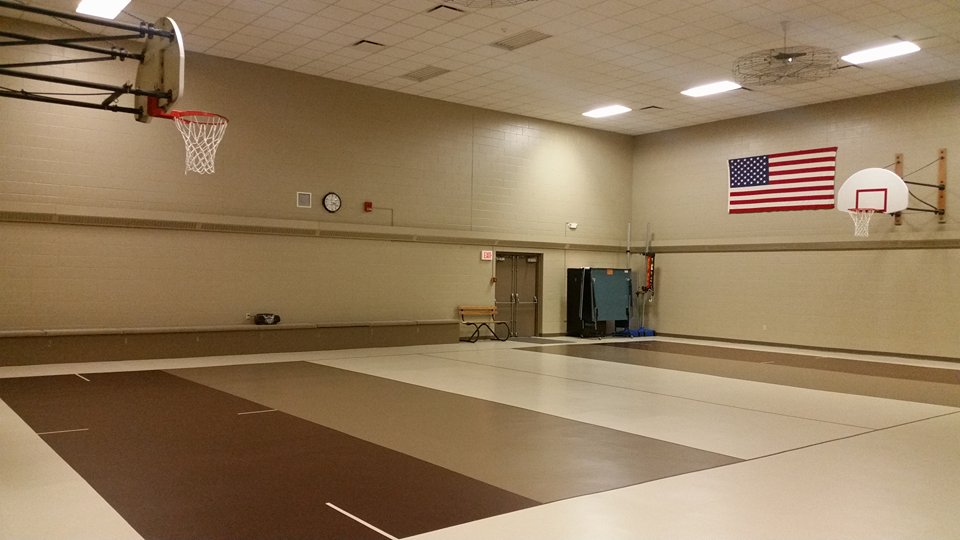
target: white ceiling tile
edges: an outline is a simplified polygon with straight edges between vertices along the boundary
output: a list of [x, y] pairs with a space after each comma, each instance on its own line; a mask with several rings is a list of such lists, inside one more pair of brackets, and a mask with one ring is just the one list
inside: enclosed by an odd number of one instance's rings
[[257, 19], [250, 24], [253, 26], [278, 31], [285, 31], [293, 27], [295, 22], [265, 16]]
[[[186, 50], [189, 51], [206, 53], [209, 48], [218, 43], [218, 40], [210, 38], [206, 38], [195, 35], [191, 37], [190, 42], [184, 44]], [[207, 54], [213, 54], [212, 52]]]
[[279, 5], [285, 8], [306, 13], [315, 13], [324, 7], [332, 3], [332, 2], [313, 0], [286, 0]]
[[236, 9], [228, 6], [217, 13], [217, 18], [231, 21], [240, 22], [246, 24], [258, 20], [258, 15], [252, 12]]
[[[149, 20], [170, 15], [181, 27], [188, 50], [391, 90], [528, 116], [636, 134], [945, 81], [960, 80], [960, 9], [954, 0], [541, 0], [510, 8], [473, 9], [445, 18], [427, 13], [444, 0], [133, 0], [127, 11]], [[843, 54], [900, 37], [917, 40], [923, 50], [915, 55], [837, 71], [832, 78], [788, 87], [764, 87], [697, 101], [678, 94], [684, 87], [729, 77], [734, 60], [744, 54], [784, 46], [783, 21], [788, 19], [787, 44], [829, 47]], [[624, 101], [632, 106], [657, 105], [665, 110], [636, 112], [599, 124], [579, 116], [585, 106], [602, 101]], [[530, 28], [550, 34], [550, 38], [510, 52], [489, 45]], [[428, 64], [453, 71], [419, 84], [401, 77]], [[372, 54], [352, 47], [361, 38], [387, 45]], [[32, 0], [39, 5], [50, 5], [64, 0]]]
[[195, 35], [200, 37], [221, 40], [231, 35], [230, 31], [204, 26], [199, 26], [192, 31], [191, 36]]
[[350, 9], [338, 4], [339, 5], [330, 5], [319, 12], [319, 16], [342, 22], [350, 22], [364, 14], [363, 12], [352, 9]]
[[391, 19], [371, 14], [364, 14], [351, 21], [351, 23], [368, 29], [376, 31], [385, 29], [398, 22]]

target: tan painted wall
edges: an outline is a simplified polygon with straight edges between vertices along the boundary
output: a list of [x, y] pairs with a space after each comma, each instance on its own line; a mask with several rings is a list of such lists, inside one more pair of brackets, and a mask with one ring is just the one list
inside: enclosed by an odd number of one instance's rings
[[[307, 224], [337, 239], [0, 222], [0, 330], [225, 324], [240, 322], [245, 312], [275, 311], [291, 322], [451, 318], [458, 304], [492, 302], [491, 265], [478, 260], [481, 248], [544, 253], [543, 333], [562, 333], [565, 326], [565, 267], [625, 265], [626, 223], [632, 221], [635, 252], [648, 221], [659, 247], [674, 249], [660, 254], [658, 292], [648, 323], [661, 332], [919, 354], [958, 356], [957, 250], [785, 251], [807, 243], [851, 241], [849, 217], [832, 211], [729, 216], [725, 212], [727, 158], [834, 144], [839, 146], [839, 179], [865, 166], [885, 166], [903, 151], [908, 172], [934, 159], [938, 147], [959, 152], [960, 85], [953, 83], [803, 108], [635, 138], [481, 110], [200, 55], [188, 55], [186, 95], [178, 107], [213, 110], [232, 118], [213, 176], [182, 174], [182, 142], [165, 120], [141, 126], [126, 115], [0, 99], [0, 211], [202, 220], [259, 225]], [[960, 228], [954, 212], [942, 227], [929, 215], [911, 215], [900, 229], [878, 219], [867, 242], [958, 239]], [[63, 68], [58, 75], [121, 82], [132, 78], [133, 63], [112, 63]], [[682, 251], [757, 243], [768, 243], [768, 251], [708, 254]], [[331, 216], [319, 208], [319, 197], [331, 189], [344, 196], [344, 210]], [[0, 60], [52, 59], [7, 46], [0, 49]], [[315, 208], [295, 208], [296, 191], [314, 192]], [[43, 27], [4, 19], [4, 28], [45, 32]], [[959, 190], [950, 189], [947, 208], [960, 209]], [[40, 84], [2, 79], [5, 86], [43, 88]], [[949, 176], [958, 180], [958, 156], [952, 157]], [[361, 212], [364, 199], [374, 202], [374, 213]], [[415, 241], [421, 233], [444, 241]], [[581, 224], [575, 232], [565, 228], [570, 220]], [[397, 233], [411, 241], [389, 241]], [[915, 178], [929, 181], [931, 169]]]
[[[869, 237], [849, 247], [893, 246], [908, 247], [919, 241], [956, 241], [960, 236], [960, 83], [955, 82], [797, 109], [639, 137], [635, 146], [634, 223], [650, 222], [657, 246], [667, 252], [658, 255], [658, 293], [652, 312], [652, 325], [660, 332], [874, 351], [960, 357], [960, 249], [891, 249], [838, 251], [808, 246], [835, 247], [854, 240], [849, 216], [833, 210], [736, 215], [726, 214], [726, 159], [831, 145], [838, 146], [838, 185], [855, 170], [892, 164], [896, 153], [903, 153], [908, 174], [937, 159], [938, 148], [948, 148], [947, 224], [939, 224], [932, 214], [907, 214], [900, 228], [887, 216], [875, 216]], [[721, 251], [745, 244], [766, 244], [765, 251], [705, 253], [697, 245]], [[936, 164], [907, 178], [915, 182], [936, 182]], [[913, 193], [935, 202], [935, 189], [911, 187]]]
[[[172, 123], [156, 119], [144, 126], [128, 115], [7, 99], [0, 100], [0, 211], [164, 219], [278, 226], [306, 224], [344, 238], [309, 238], [0, 222], [0, 330], [227, 324], [240, 323], [245, 312], [272, 311], [293, 322], [453, 319], [458, 304], [492, 303], [491, 262], [480, 262], [480, 250], [539, 244], [545, 255], [544, 333], [563, 333], [565, 258], [574, 257], [578, 264], [598, 264], [609, 256], [601, 252], [564, 249], [567, 244], [623, 246], [630, 207], [632, 141], [630, 137], [482, 110], [217, 58], [188, 54], [185, 95], [175, 108], [211, 110], [231, 119], [213, 175], [183, 174], [183, 144]], [[119, 84], [133, 78], [136, 63], [116, 62], [55, 68], [53, 74]], [[0, 48], [0, 61], [50, 60], [51, 49]], [[328, 190], [340, 193], [345, 205], [337, 215], [324, 212], [318, 201]], [[44, 34], [51, 30], [21, 21], [2, 20], [8, 30]], [[443, 243], [384, 240], [397, 233], [443, 237]], [[13, 88], [44, 89], [43, 83], [3, 78], [0, 83]], [[297, 191], [314, 193], [314, 208], [296, 209]], [[372, 214], [361, 211], [365, 200], [375, 203]], [[575, 232], [565, 227], [570, 220], [581, 224]]]

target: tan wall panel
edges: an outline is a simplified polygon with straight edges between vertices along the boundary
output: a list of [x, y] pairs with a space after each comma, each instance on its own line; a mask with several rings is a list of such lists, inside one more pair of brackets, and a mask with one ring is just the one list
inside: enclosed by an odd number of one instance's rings
[[[219, 216], [233, 223], [266, 219], [311, 222], [349, 232], [351, 227], [423, 228], [454, 239], [452, 244], [441, 244], [3, 223], [0, 228], [1, 329], [93, 328], [236, 324], [246, 312], [274, 311], [290, 322], [362, 321], [455, 318], [457, 304], [492, 304], [491, 263], [479, 261], [480, 246], [456, 243], [457, 234], [520, 237], [551, 243], [621, 243], [630, 212], [632, 141], [630, 137], [467, 107], [188, 52], [184, 95], [175, 108], [210, 110], [232, 120], [217, 154], [216, 175], [183, 174], [183, 143], [171, 122], [156, 119], [144, 126], [127, 115], [7, 99], [0, 100], [0, 204], [34, 206], [53, 214], [68, 206], [150, 220], [156, 213]], [[563, 250], [546, 258], [543, 332], [556, 333], [563, 329]], [[132, 79], [135, 63], [72, 66], [72, 77], [119, 82]], [[344, 208], [334, 215], [323, 211], [318, 200], [329, 190], [343, 196]], [[50, 35], [50, 28], [4, 18], [5, 29]], [[297, 191], [314, 193], [314, 208], [296, 209]], [[25, 48], [3, 48], [0, 58], [19, 61]], [[375, 211], [364, 214], [361, 203], [370, 200]], [[565, 227], [571, 220], [581, 224], [576, 232]]]
[[[834, 210], [781, 212], [727, 215], [728, 178], [727, 159], [837, 145], [837, 188], [853, 173], [867, 167], [883, 167], [894, 163], [896, 153], [904, 154], [908, 174], [937, 159], [939, 148], [948, 148], [948, 178], [956, 179], [947, 191], [947, 224], [940, 225], [932, 214], [915, 214], [904, 217], [905, 225], [895, 229], [892, 218], [877, 215], [871, 228], [871, 239], [897, 240], [960, 237], [960, 129], [960, 81], [799, 108], [636, 137], [634, 157], [634, 224], [650, 224], [657, 243], [707, 243], [850, 240], [854, 228], [848, 215]], [[936, 182], [936, 164], [907, 178], [913, 182]], [[928, 201], [936, 202], [936, 189], [912, 186], [911, 191]]]
[[[246, 313], [271, 312], [280, 314], [285, 322], [313, 323], [448, 319], [457, 318], [456, 306], [492, 304], [495, 292], [490, 281], [493, 263], [480, 260], [481, 246], [196, 232], [11, 223], [0, 224], [0, 329], [120, 328], [242, 324]], [[543, 333], [561, 333], [564, 327], [565, 265], [615, 265], [623, 256], [598, 252], [536, 250], [544, 254]]]
[[960, 295], [960, 283], [953, 269], [960, 267], [960, 250], [928, 250], [866, 251], [659, 254], [657, 258], [658, 294], [651, 310], [658, 332], [834, 348], [960, 358], [960, 312], [955, 304]]
[[[903, 227], [895, 227], [890, 216], [875, 216], [869, 238], [858, 241], [857, 247], [869, 248], [872, 242], [956, 240], [960, 235], [960, 129], [960, 83], [954, 82], [801, 108], [639, 137], [634, 152], [634, 223], [651, 223], [655, 245], [675, 251], [657, 257], [657, 296], [651, 310], [653, 328], [661, 332], [838, 348], [953, 357], [960, 357], [960, 313], [957, 274], [960, 264], [956, 249], [835, 251], [790, 251], [810, 242], [852, 242], [853, 225], [848, 215], [834, 210], [727, 215], [727, 159], [824, 146], [838, 146], [837, 186], [857, 169], [890, 165], [896, 153], [904, 153], [907, 174], [937, 159], [938, 148], [948, 148], [947, 224], [939, 224], [933, 214], [905, 214]], [[766, 244], [768, 251], [732, 253], [675, 253], [690, 245], [695, 251], [739, 244]], [[936, 164], [907, 178], [919, 182], [936, 182]], [[911, 186], [911, 192], [934, 203], [935, 189]]]
[[[0, 146], [4, 166], [0, 178], [0, 200], [315, 221], [345, 224], [382, 225], [564, 236], [566, 221], [581, 222], [578, 238], [596, 241], [618, 238], [630, 214], [632, 143], [631, 137], [479, 109], [189, 52], [186, 61], [185, 92], [174, 108], [206, 110], [226, 115], [231, 121], [217, 153], [216, 175], [183, 174], [183, 142], [171, 122], [159, 118], [144, 126], [129, 115], [9, 99], [0, 100], [4, 128]], [[137, 64], [114, 62], [95, 66], [84, 64], [71, 67], [71, 76], [116, 84], [132, 79]], [[327, 214], [318, 201], [328, 190], [340, 193], [345, 205], [338, 214]], [[2, 23], [15, 32], [50, 34], [50, 28], [6, 18]], [[296, 208], [296, 192], [305, 191], [315, 194], [314, 209]], [[30, 54], [22, 47], [7, 47], [0, 54], [14, 62]], [[6, 85], [35, 88], [39, 83], [11, 79]], [[363, 213], [363, 201], [374, 202], [374, 212]], [[132, 100], [124, 96], [119, 104], [132, 106]]]

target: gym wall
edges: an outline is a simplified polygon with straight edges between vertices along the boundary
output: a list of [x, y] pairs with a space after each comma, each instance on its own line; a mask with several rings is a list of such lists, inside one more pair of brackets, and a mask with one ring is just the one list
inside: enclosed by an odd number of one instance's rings
[[[625, 264], [625, 228], [630, 216], [632, 137], [498, 113], [188, 52], [184, 96], [175, 108], [208, 110], [231, 118], [213, 175], [183, 174], [183, 142], [171, 122], [157, 118], [145, 126], [129, 115], [9, 99], [0, 99], [0, 330], [97, 329], [246, 324], [245, 313], [262, 311], [280, 313], [285, 323], [319, 323], [455, 319], [459, 304], [492, 304], [492, 263], [479, 260], [482, 249], [544, 254], [543, 333], [564, 332], [564, 265]], [[59, 75], [120, 83], [134, 78], [135, 62], [73, 65]], [[9, 46], [0, 50], [2, 60], [51, 59], [49, 49], [38, 53]], [[324, 212], [319, 201], [327, 191], [339, 192], [345, 204], [337, 214]], [[49, 34], [47, 27], [4, 19], [0, 24], [14, 32]], [[296, 208], [296, 192], [312, 192], [313, 208]], [[36, 89], [43, 83], [4, 79], [4, 85]], [[373, 212], [363, 212], [363, 201], [373, 201]], [[572, 220], [581, 224], [574, 232], [565, 226]]]
[[[657, 255], [657, 296], [650, 312], [652, 326], [661, 333], [929, 356], [960, 357], [960, 309], [956, 306], [960, 293], [960, 129], [960, 81], [787, 110], [638, 137], [634, 149], [634, 223], [650, 222]], [[728, 215], [727, 208], [727, 159], [837, 145], [837, 186], [859, 169], [892, 165], [898, 152], [904, 154], [906, 180], [936, 184], [937, 164], [909, 175], [938, 158], [938, 149], [947, 148], [947, 222], [941, 225], [932, 213], [907, 213], [898, 228], [887, 214], [873, 217], [869, 239], [853, 238], [853, 223], [846, 213], [830, 210]], [[911, 192], [929, 202], [936, 202], [936, 189], [910, 185]], [[911, 198], [911, 207], [923, 206]]]

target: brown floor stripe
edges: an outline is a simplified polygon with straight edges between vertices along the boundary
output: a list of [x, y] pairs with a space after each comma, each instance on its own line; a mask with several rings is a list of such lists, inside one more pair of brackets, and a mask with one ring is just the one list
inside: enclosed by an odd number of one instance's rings
[[529, 507], [536, 502], [445, 469], [282, 412], [242, 415], [237, 413], [264, 410], [263, 406], [160, 371], [86, 375], [90, 382], [71, 376], [0, 379], [0, 397], [37, 432], [61, 432], [44, 435], [44, 440], [88, 482], [146, 539], [255, 539], [278, 538], [384, 539], [381, 535], [326, 505], [332, 504], [399, 538]]
[[825, 356], [804, 355], [778, 352], [771, 352], [704, 345], [669, 342], [606, 343], [605, 346], [621, 347], [638, 350], [645, 350], [749, 362], [770, 363], [788, 366], [873, 376], [960, 385], [960, 370], [938, 368], [861, 360], [854, 360]]
[[956, 370], [843, 359], [824, 356], [813, 356], [681, 343], [644, 341], [614, 343], [565, 345], [525, 348], [521, 350], [570, 356], [697, 373], [798, 387], [951, 406], [960, 406], [960, 370]]
[[736, 458], [497, 403], [311, 363], [293, 362], [174, 370], [174, 374], [283, 411], [424, 460], [540, 502], [549, 502], [738, 462]]

